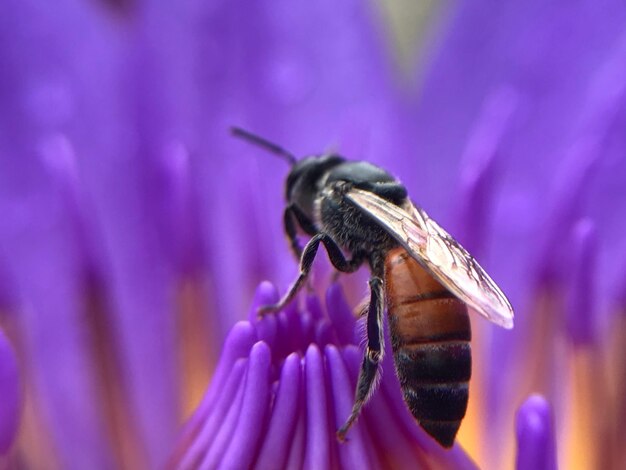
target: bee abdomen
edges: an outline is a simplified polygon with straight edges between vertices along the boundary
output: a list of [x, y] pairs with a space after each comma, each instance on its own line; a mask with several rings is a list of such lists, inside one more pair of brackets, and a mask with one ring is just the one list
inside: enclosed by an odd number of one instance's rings
[[396, 366], [405, 402], [413, 415], [424, 429], [442, 445], [450, 448], [466, 412], [469, 395], [469, 381], [471, 374], [471, 354], [469, 342], [445, 342], [415, 344], [400, 347], [394, 352]]
[[441, 384], [453, 382], [468, 382], [471, 375], [471, 349], [468, 341], [446, 341], [442, 342], [424, 343], [400, 346], [394, 352], [395, 359], [402, 385], [415, 386], [426, 384]]
[[386, 281], [389, 322], [396, 369], [406, 405], [424, 430], [445, 447], [451, 447], [467, 408], [469, 381], [471, 374], [471, 327], [466, 305], [451, 293], [401, 247], [389, 252], [386, 262]]
[[401, 315], [391, 314], [393, 345], [395, 364], [405, 402], [410, 411], [425, 431], [445, 447], [451, 447], [466, 412], [469, 396], [469, 380], [471, 376], [471, 349], [469, 341], [471, 334], [466, 307], [457, 299], [446, 299], [447, 308], [422, 308], [434, 303], [441, 303], [444, 299], [416, 301], [414, 305], [407, 304], [395, 310]]

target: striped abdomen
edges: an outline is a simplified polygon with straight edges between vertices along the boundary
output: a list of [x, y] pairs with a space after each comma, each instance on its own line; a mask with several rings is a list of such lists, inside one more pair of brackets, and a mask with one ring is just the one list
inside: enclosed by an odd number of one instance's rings
[[395, 248], [386, 257], [385, 276], [390, 329], [396, 370], [400, 381], [405, 402], [413, 415], [422, 427], [444, 447], [451, 447], [467, 408], [469, 379], [471, 375], [470, 324], [466, 305], [455, 297], [425, 270], [402, 248]]

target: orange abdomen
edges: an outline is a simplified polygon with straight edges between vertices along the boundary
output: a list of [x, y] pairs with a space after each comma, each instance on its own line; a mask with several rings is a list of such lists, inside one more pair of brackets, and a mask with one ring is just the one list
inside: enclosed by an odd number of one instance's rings
[[385, 270], [385, 281], [390, 330], [396, 370], [401, 384], [404, 399], [412, 414], [423, 428], [443, 446], [448, 447], [452, 445], [466, 411], [468, 400], [468, 387], [471, 374], [471, 351], [470, 347], [471, 329], [466, 305], [458, 299], [436, 280], [401, 247], [390, 251], [386, 259]]

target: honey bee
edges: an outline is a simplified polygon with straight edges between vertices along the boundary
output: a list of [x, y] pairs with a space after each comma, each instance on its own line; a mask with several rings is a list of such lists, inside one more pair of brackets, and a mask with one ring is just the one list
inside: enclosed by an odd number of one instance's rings
[[[507, 329], [513, 327], [513, 310], [505, 295], [468, 252], [421, 209], [409, 200], [406, 188], [385, 170], [364, 161], [349, 161], [336, 154], [312, 156], [299, 160], [281, 147], [236, 127], [233, 134], [262, 146], [287, 160], [292, 167], [285, 184], [287, 205], [284, 212], [284, 229], [293, 251], [300, 263], [300, 274], [285, 295], [274, 305], [261, 306], [260, 315], [279, 311], [294, 298], [306, 280], [320, 244], [324, 245], [335, 270], [346, 273], [354, 272], [365, 262], [370, 268], [370, 299], [366, 315], [367, 346], [360, 369], [352, 412], [336, 433], [341, 442], [358, 417], [362, 407], [373, 392], [384, 351], [383, 321], [386, 304], [395, 367], [406, 405], [420, 426], [442, 446], [451, 448], [467, 408], [471, 361], [469, 308], [496, 324]], [[297, 226], [311, 237], [304, 247], [299, 244]]]

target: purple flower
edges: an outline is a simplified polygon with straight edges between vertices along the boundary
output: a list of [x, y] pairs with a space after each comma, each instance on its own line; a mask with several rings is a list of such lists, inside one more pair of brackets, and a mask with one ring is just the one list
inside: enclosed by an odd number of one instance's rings
[[558, 468], [556, 462], [556, 451], [554, 439], [554, 427], [551, 408], [544, 398], [538, 395], [533, 395], [527, 399], [518, 411], [516, 427], [518, 447], [517, 451], [516, 468], [520, 470], [530, 469], [545, 470], [554, 470]]
[[270, 283], [259, 285], [250, 313], [250, 321], [236, 324], [227, 338], [212, 384], [198, 409], [182, 433], [179, 450], [171, 466], [177, 468], [416, 468], [476, 468], [458, 445], [448, 452], [418, 428], [402, 401], [399, 382], [395, 376], [390, 356], [383, 363], [384, 374], [380, 387], [359, 419], [360, 425], [352, 428], [345, 443], [339, 443], [335, 433], [350, 413], [362, 353], [356, 345], [364, 325], [355, 329], [355, 319], [338, 286], [334, 285], [327, 291], [326, 313], [314, 296], [307, 297], [304, 309], [293, 307], [275, 316], [267, 316], [261, 321], [256, 321], [257, 307], [278, 301], [277, 291]]
[[[394, 70], [383, 16], [372, 6], [353, 0], [294, 3], [285, 0], [169, 1], [6, 0], [0, 7], [0, 330], [0, 384], [0, 452], [9, 465], [31, 468], [159, 468], [174, 458], [226, 463], [270, 459], [328, 458], [329, 465], [350, 461], [385, 465], [394, 451], [434, 466], [472, 465], [463, 451], [487, 468], [586, 465], [590, 468], [616, 468], [626, 459], [621, 441], [626, 414], [625, 354], [626, 332], [625, 148], [626, 7], [616, 0], [571, 3], [491, 1], [452, 4], [433, 15], [420, 47], [420, 69], [402, 76]], [[298, 156], [330, 150], [378, 164], [402, 178], [413, 199], [470, 249], [509, 296], [516, 310], [516, 328], [510, 333], [475, 318], [470, 408], [453, 451], [444, 452], [419, 429], [403, 407], [388, 353], [382, 385], [341, 447], [331, 434], [350, 405], [359, 353], [350, 313], [363, 296], [363, 275], [341, 276], [340, 287], [330, 286], [328, 263], [318, 262], [311, 281], [317, 293], [328, 296], [323, 309], [313, 297], [273, 318], [242, 323], [258, 282], [269, 278], [283, 291], [297, 270], [280, 231], [285, 163], [232, 139], [227, 129], [238, 124], [277, 142]], [[15, 348], [21, 386], [17, 385], [13, 353], [6, 352], [4, 334]], [[274, 295], [264, 283], [254, 305]], [[287, 427], [296, 430], [290, 441], [278, 439]], [[246, 400], [252, 390], [259, 400]]]

